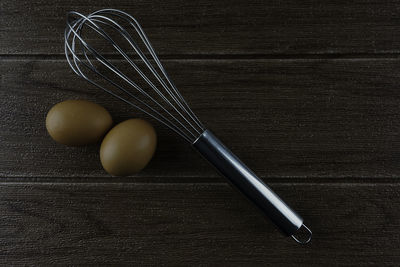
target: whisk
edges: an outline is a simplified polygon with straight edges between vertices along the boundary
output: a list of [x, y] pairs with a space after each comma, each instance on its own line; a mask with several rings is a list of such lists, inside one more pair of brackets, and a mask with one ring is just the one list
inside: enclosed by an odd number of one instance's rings
[[235, 186], [266, 215], [270, 218], [283, 233], [293, 238], [297, 242], [303, 244], [310, 242], [312, 233], [308, 227], [303, 224], [303, 219], [286, 204], [243, 163], [209, 130], [203, 125], [191, 109], [166, 72], [142, 28], [134, 17], [122, 11], [114, 9], [102, 9], [86, 16], [74, 11], [68, 13], [67, 20], [67, 26], [64, 34], [65, 42], [65, 55], [70, 66], [75, 73], [92, 84], [131, 106], [145, 113], [173, 131], [189, 143], [224, 176]]

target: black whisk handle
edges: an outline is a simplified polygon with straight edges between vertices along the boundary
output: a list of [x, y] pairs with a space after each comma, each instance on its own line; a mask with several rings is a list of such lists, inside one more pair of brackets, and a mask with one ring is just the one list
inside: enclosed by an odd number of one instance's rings
[[[282, 200], [264, 183], [217, 138], [208, 130], [205, 130], [198, 139], [194, 141], [193, 146], [207, 160], [240, 191], [252, 202], [264, 212], [284, 234], [291, 236], [299, 243], [308, 243], [311, 238], [311, 232], [303, 223], [303, 219]], [[308, 235], [304, 241], [300, 241], [294, 234], [303, 226], [307, 231]]]

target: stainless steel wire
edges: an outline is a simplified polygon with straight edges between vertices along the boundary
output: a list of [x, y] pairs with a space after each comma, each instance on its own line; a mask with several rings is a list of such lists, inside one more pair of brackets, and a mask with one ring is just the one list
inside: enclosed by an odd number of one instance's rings
[[[76, 74], [101, 89], [128, 104], [147, 114], [172, 130], [191, 144], [204, 132], [205, 128], [189, 106], [168, 75], [139, 23], [130, 15], [122, 11], [114, 9], [104, 9], [92, 13], [86, 16], [74, 11], [68, 13], [67, 24], [64, 35], [65, 41], [65, 54], [69, 65]], [[126, 63], [129, 67], [127, 71], [123, 68]], [[117, 60], [115, 55], [119, 55], [121, 60]], [[103, 47], [99, 45], [101, 43], [108, 44]], [[133, 76], [142, 80], [138, 81]]]

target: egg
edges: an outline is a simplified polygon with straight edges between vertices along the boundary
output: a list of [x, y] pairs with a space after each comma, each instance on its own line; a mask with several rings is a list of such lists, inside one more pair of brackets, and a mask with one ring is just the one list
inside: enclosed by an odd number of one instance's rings
[[71, 146], [79, 146], [99, 142], [105, 134], [111, 127], [113, 123], [112, 118], [108, 111], [103, 107], [90, 101], [80, 100], [68, 100], [59, 103], [53, 106], [48, 113], [46, 119], [46, 127], [48, 132], [53, 139], [59, 143]]
[[100, 159], [103, 167], [109, 174], [117, 176], [127, 176], [138, 172], [144, 168], [150, 161], [156, 149], [157, 138], [156, 133], [152, 125], [144, 120], [140, 119], [130, 119], [118, 124], [109, 131], [102, 142], [100, 149]]

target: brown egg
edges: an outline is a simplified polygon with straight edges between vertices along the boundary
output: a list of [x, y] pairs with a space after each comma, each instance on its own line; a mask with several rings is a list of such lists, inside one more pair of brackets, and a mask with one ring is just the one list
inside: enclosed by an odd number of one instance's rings
[[151, 159], [156, 149], [157, 138], [155, 130], [150, 123], [140, 119], [129, 119], [117, 125], [108, 132], [101, 145], [100, 152], [100, 159], [104, 169], [109, 173], [116, 176], [124, 176], [136, 173], [143, 169]]
[[98, 142], [112, 125], [112, 117], [105, 108], [95, 103], [83, 100], [68, 100], [59, 103], [53, 106], [48, 113], [46, 119], [46, 128], [52, 138], [59, 143], [72, 146], [84, 145]]

